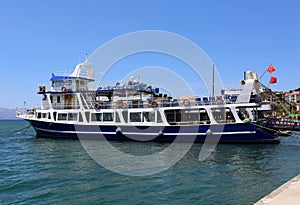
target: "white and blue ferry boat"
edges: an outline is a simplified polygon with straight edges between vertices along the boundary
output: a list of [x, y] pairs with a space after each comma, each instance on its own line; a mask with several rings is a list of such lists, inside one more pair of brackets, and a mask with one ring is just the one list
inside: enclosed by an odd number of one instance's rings
[[170, 142], [175, 141], [187, 141], [204, 142], [206, 138], [216, 135], [220, 136], [220, 143], [279, 143], [277, 132], [256, 123], [259, 104], [259, 85], [256, 74], [249, 71], [242, 81], [243, 89], [238, 96], [225, 95], [199, 98], [194, 96], [188, 96], [175, 99], [166, 94], [160, 93], [159, 88], [154, 88], [131, 77], [128, 83], [124, 84], [117, 83], [113, 86], [100, 87], [93, 90], [89, 89], [89, 84], [94, 81], [93, 76], [93, 67], [86, 61], [77, 65], [72, 73], [67, 75], [58, 75], [52, 74], [50, 87], [38, 86], [38, 92], [43, 98], [40, 106], [26, 111], [17, 109], [17, 117], [28, 121], [36, 131], [37, 137], [71, 138], [101, 139], [104, 137], [108, 140], [165, 141]]

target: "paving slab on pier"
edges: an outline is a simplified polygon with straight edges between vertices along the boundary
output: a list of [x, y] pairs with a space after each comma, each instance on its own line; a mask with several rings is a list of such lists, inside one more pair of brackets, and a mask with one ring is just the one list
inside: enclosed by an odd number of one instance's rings
[[255, 203], [254, 205], [295, 205], [299, 205], [300, 203], [300, 173], [299, 175], [295, 177], [278, 188]]

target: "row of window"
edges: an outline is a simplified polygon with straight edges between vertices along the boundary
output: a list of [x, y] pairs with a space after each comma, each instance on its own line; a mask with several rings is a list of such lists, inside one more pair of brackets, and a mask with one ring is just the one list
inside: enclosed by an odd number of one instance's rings
[[[128, 122], [158, 122], [158, 123], [162, 122], [161, 116], [159, 112], [154, 111], [144, 112], [130, 112], [129, 115], [129, 120], [128, 117], [128, 111], [123, 111], [122, 114], [124, 119], [127, 124], [128, 120], [130, 121]], [[94, 113], [87, 112], [86, 111], [85, 116], [88, 122], [92, 121], [93, 122], [101, 121], [106, 122], [121, 122], [118, 112], [114, 112]], [[82, 115], [81, 113], [61, 113], [53, 112], [54, 120], [63, 121], [77, 121], [79, 116], [79, 122], [83, 122]], [[37, 112], [35, 116], [39, 119], [51, 119], [51, 117], [50, 113], [45, 113]], [[156, 121], [156, 117], [157, 115], [157, 119]]]
[[[68, 86], [72, 86], [72, 80], [65, 80], [63, 81], [52, 81], [52, 87], [57, 87]], [[76, 86], [79, 87], [79, 86], [82, 87], [87, 87], [87, 82], [82, 80], [80, 81], [76, 80]]]
[[52, 81], [52, 87], [58, 87], [67, 86], [65, 85], [71, 86], [72, 84], [72, 80], [66, 80], [64, 81]]
[[[159, 112], [154, 111], [134, 112], [123, 111], [122, 114], [124, 120], [127, 124], [128, 120], [130, 121], [128, 122], [158, 122], [158, 123], [162, 122], [161, 116]], [[91, 121], [102, 121], [106, 122], [109, 121], [114, 121], [114, 117], [116, 118], [115, 120], [116, 122], [120, 122], [120, 118], [118, 112], [112, 113], [106, 112], [108, 113], [91, 113]], [[87, 120], [89, 121], [88, 117]]]
[[[160, 113], [155, 111], [145, 111], [143, 112], [130, 112], [129, 115], [129, 121], [132, 122], [154, 122], [161, 123], [162, 121], [162, 119]], [[128, 113], [127, 111], [123, 111], [122, 114], [124, 118], [125, 121], [128, 122]]]
[[[165, 115], [168, 123], [172, 124], [180, 122], [181, 123], [191, 123], [200, 122], [210, 123], [209, 115], [205, 109], [201, 108], [202, 109], [179, 109], [165, 110]], [[126, 123], [131, 122], [153, 122], [162, 123], [162, 118], [160, 112], [156, 111], [149, 111], [129, 112], [125, 109], [121, 114], [123, 118]], [[95, 113], [85, 112], [85, 116], [88, 122], [97, 122], [101, 121], [106, 122], [121, 122], [118, 112], [111, 112]], [[215, 121], [219, 123], [232, 122], [236, 121], [232, 112], [230, 108], [212, 108], [211, 111], [213, 117]], [[76, 121], [83, 122], [82, 113], [60, 113], [54, 112], [53, 114], [54, 120], [63, 121]], [[37, 112], [35, 116], [39, 119], [51, 119], [50, 113], [45, 113]], [[247, 113], [245, 108], [238, 108], [238, 115], [242, 121], [246, 117]]]
[[[58, 113], [57, 118], [57, 120], [64, 120], [73, 121], [77, 121], [78, 115], [78, 113]], [[80, 112], [79, 114], [81, 115]]]
[[92, 113], [91, 116], [91, 121], [103, 121], [105, 122], [114, 121], [114, 114], [116, 113]]
[[[199, 108], [201, 109], [180, 109], [166, 110], [165, 113], [167, 121], [170, 124], [185, 123], [193, 123], [193, 124], [198, 122], [199, 124], [203, 123], [208, 124], [206, 123], [210, 123], [210, 120], [208, 112], [203, 108]], [[236, 122], [236, 120], [230, 108], [226, 108], [222, 107], [224, 108], [211, 108], [211, 112], [213, 117], [215, 121], [219, 123], [223, 123]], [[237, 113], [241, 120], [244, 120], [247, 116], [246, 108], [238, 108]]]
[[36, 114], [36, 118], [41, 119], [48, 119], [46, 118], [51, 119], [51, 117], [50, 113], [45, 113], [37, 112]]

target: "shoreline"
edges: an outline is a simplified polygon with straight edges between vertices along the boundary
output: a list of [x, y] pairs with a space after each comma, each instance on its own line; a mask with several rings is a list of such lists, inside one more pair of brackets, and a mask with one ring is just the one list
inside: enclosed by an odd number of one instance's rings
[[299, 204], [300, 198], [300, 174], [299, 174], [273, 191], [265, 196], [254, 204], [255, 205], [279, 205], [284, 204], [295, 205]]

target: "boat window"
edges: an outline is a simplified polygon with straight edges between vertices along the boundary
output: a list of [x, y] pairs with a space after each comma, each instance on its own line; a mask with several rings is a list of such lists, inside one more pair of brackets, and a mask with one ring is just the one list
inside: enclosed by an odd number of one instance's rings
[[51, 94], [50, 99], [51, 103], [53, 103], [53, 96]]
[[71, 86], [72, 84], [72, 80], [67, 80], [65, 83], [66, 86]]
[[61, 99], [60, 96], [57, 96], [57, 103], [60, 103]]
[[81, 113], [79, 113], [79, 122], [83, 122], [83, 118]]
[[91, 121], [102, 121], [102, 113], [92, 113], [91, 116]]
[[146, 122], [155, 122], [155, 111], [150, 111], [152, 112], [143, 112], [143, 120]]
[[238, 112], [238, 115], [241, 120], [244, 120], [246, 117], [246, 110], [243, 106], [243, 108], [239, 108], [237, 112]]
[[241, 120], [246, 120], [244, 119], [249, 118], [250, 114], [249, 113], [251, 110], [252, 115], [254, 114], [253, 118], [254, 117], [256, 120], [257, 116], [257, 112], [255, 112], [254, 107], [238, 107], [236, 108], [237, 112], [238, 115]]
[[183, 111], [182, 109], [181, 116], [182, 116], [181, 119], [182, 122], [188, 122], [193, 123], [195, 121], [200, 121], [200, 110], [198, 109], [184, 109]]
[[39, 111], [37, 114], [37, 118], [40, 119], [41, 117], [41, 113]]
[[64, 84], [64, 82], [62, 81], [53, 81], [52, 83], [52, 87], [62, 87]]
[[51, 116], [49, 112], [48, 115], [48, 119], [51, 119]]
[[165, 110], [165, 112], [166, 118], [168, 123], [172, 125], [172, 124], [176, 124], [176, 122], [180, 122], [181, 120], [181, 113], [179, 109], [175, 109], [173, 110]]
[[47, 118], [47, 113], [42, 113], [42, 118]]
[[157, 123], [162, 123], [163, 122], [162, 119], [161, 115], [159, 111], [157, 111]]
[[207, 112], [204, 108], [200, 108], [202, 109], [199, 109], [200, 115], [200, 120], [199, 124], [210, 124], [210, 120], [209, 116]]
[[85, 116], [88, 123], [90, 120], [90, 112], [85, 112]]
[[58, 112], [53, 112], [54, 121], [56, 121], [57, 113]]
[[220, 123], [224, 123], [235, 122], [235, 120], [230, 108], [226, 108], [223, 107], [219, 108], [211, 108], [212, 114], [214, 118], [216, 121], [216, 122]]
[[75, 90], [77, 91], [81, 90], [79, 88], [79, 80], [76, 80], [75, 82], [76, 86]]
[[79, 115], [76, 113], [68, 113], [68, 121], [77, 121], [77, 116]]
[[67, 113], [58, 113], [58, 120], [67, 120]]
[[87, 83], [84, 81], [80, 81], [80, 89], [83, 90], [87, 90]]
[[122, 115], [125, 122], [127, 123], [128, 121], [128, 111], [122, 111]]
[[118, 112], [115, 112], [116, 120], [116, 122], [119, 122], [117, 123], [121, 122]]
[[141, 122], [141, 112], [133, 112], [131, 113], [130, 114], [130, 122]]
[[113, 121], [114, 119], [113, 113], [103, 113], [103, 121]]
[[259, 117], [257, 116], [261, 113], [258, 113], [257, 109], [253, 109], [252, 111], [251, 109], [252, 116], [253, 114], [253, 119], [254, 121], [258, 121]]
[[207, 112], [205, 109], [201, 108], [202, 109], [182, 109], [166, 110], [165, 112], [166, 118], [168, 123], [172, 125], [179, 124], [210, 124], [210, 120]]
[[231, 109], [228, 108], [228, 111], [226, 108], [226, 121], [229, 122], [236, 122], [236, 121], [232, 112]]

